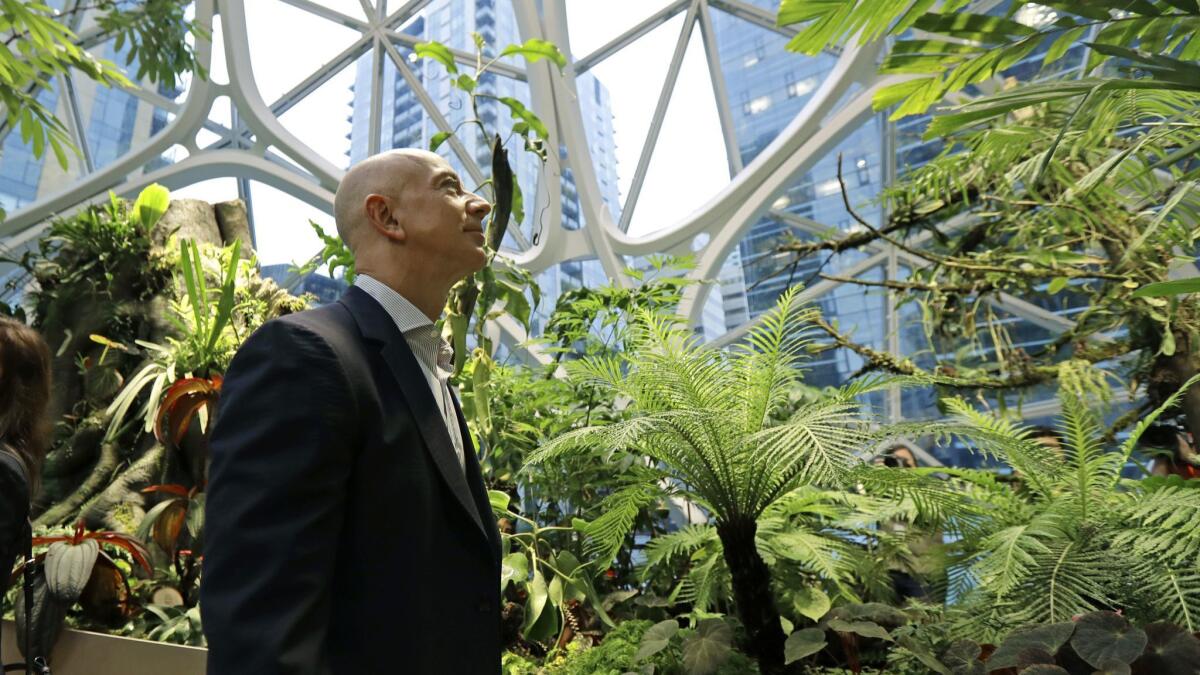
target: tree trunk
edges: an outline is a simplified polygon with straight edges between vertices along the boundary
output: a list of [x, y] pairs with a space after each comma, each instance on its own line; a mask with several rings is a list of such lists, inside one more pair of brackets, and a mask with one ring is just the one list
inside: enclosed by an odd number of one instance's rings
[[763, 675], [779, 675], [786, 672], [784, 665], [784, 646], [786, 637], [783, 631], [771, 587], [770, 570], [758, 552], [756, 545], [756, 521], [749, 519], [718, 523], [717, 528], [724, 550], [723, 554], [731, 575], [737, 614], [747, 631], [748, 651], [757, 661]]
[[[1182, 331], [1175, 331], [1176, 350], [1172, 357], [1159, 356], [1149, 383], [1148, 396], [1155, 407], [1160, 404], [1179, 389], [1186, 381], [1200, 372], [1200, 365], [1193, 354], [1192, 336]], [[1187, 430], [1191, 433], [1195, 442], [1200, 443], [1200, 385], [1192, 385], [1178, 403], [1178, 412], [1183, 414]], [[1163, 418], [1168, 418], [1174, 413], [1168, 412]]]
[[115, 441], [101, 443], [100, 456], [91, 473], [75, 492], [40, 515], [35, 521], [34, 525], [55, 525], [75, 516], [80, 507], [107, 486], [119, 462], [119, 452]]

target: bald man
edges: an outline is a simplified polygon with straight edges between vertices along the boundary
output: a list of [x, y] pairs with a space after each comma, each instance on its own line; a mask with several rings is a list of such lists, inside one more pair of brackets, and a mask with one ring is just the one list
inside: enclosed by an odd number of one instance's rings
[[201, 601], [210, 675], [437, 673], [450, 675], [500, 672], [500, 540], [467, 428], [447, 380], [450, 368], [449, 348], [434, 327], [454, 283], [487, 263], [482, 222], [491, 209], [485, 200], [465, 190], [457, 174], [440, 155], [405, 149], [371, 157], [349, 170], [337, 191], [334, 208], [338, 232], [355, 254], [358, 278], [337, 303], [268, 322], [244, 343], [227, 371], [212, 437]]

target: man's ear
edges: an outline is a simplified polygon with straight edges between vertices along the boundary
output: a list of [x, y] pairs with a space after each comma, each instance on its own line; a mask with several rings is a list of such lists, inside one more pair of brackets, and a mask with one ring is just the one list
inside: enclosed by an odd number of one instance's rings
[[365, 208], [365, 213], [368, 223], [378, 232], [384, 236], [395, 241], [403, 241], [407, 235], [390, 200], [380, 194], [371, 194], [366, 197]]

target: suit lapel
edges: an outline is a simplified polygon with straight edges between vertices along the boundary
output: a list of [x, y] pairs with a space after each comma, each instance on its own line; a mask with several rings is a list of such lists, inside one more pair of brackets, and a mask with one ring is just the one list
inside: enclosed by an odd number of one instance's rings
[[[477, 501], [460, 466], [444, 421], [424, 373], [403, 336], [383, 307], [361, 289], [352, 286], [342, 298], [342, 302], [356, 318], [366, 338], [381, 343], [380, 353], [404, 395], [426, 447], [445, 484], [490, 544], [491, 538], [483, 523]], [[464, 432], [464, 444], [470, 435]]]

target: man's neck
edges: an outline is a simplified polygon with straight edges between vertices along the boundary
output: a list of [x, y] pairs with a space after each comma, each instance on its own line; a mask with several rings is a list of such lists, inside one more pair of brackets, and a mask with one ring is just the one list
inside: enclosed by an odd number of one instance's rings
[[358, 269], [357, 273], [366, 275], [387, 286], [402, 296], [433, 322], [438, 321], [442, 316], [452, 284], [447, 285], [424, 278], [418, 278], [400, 273], [386, 274], [374, 268]]

